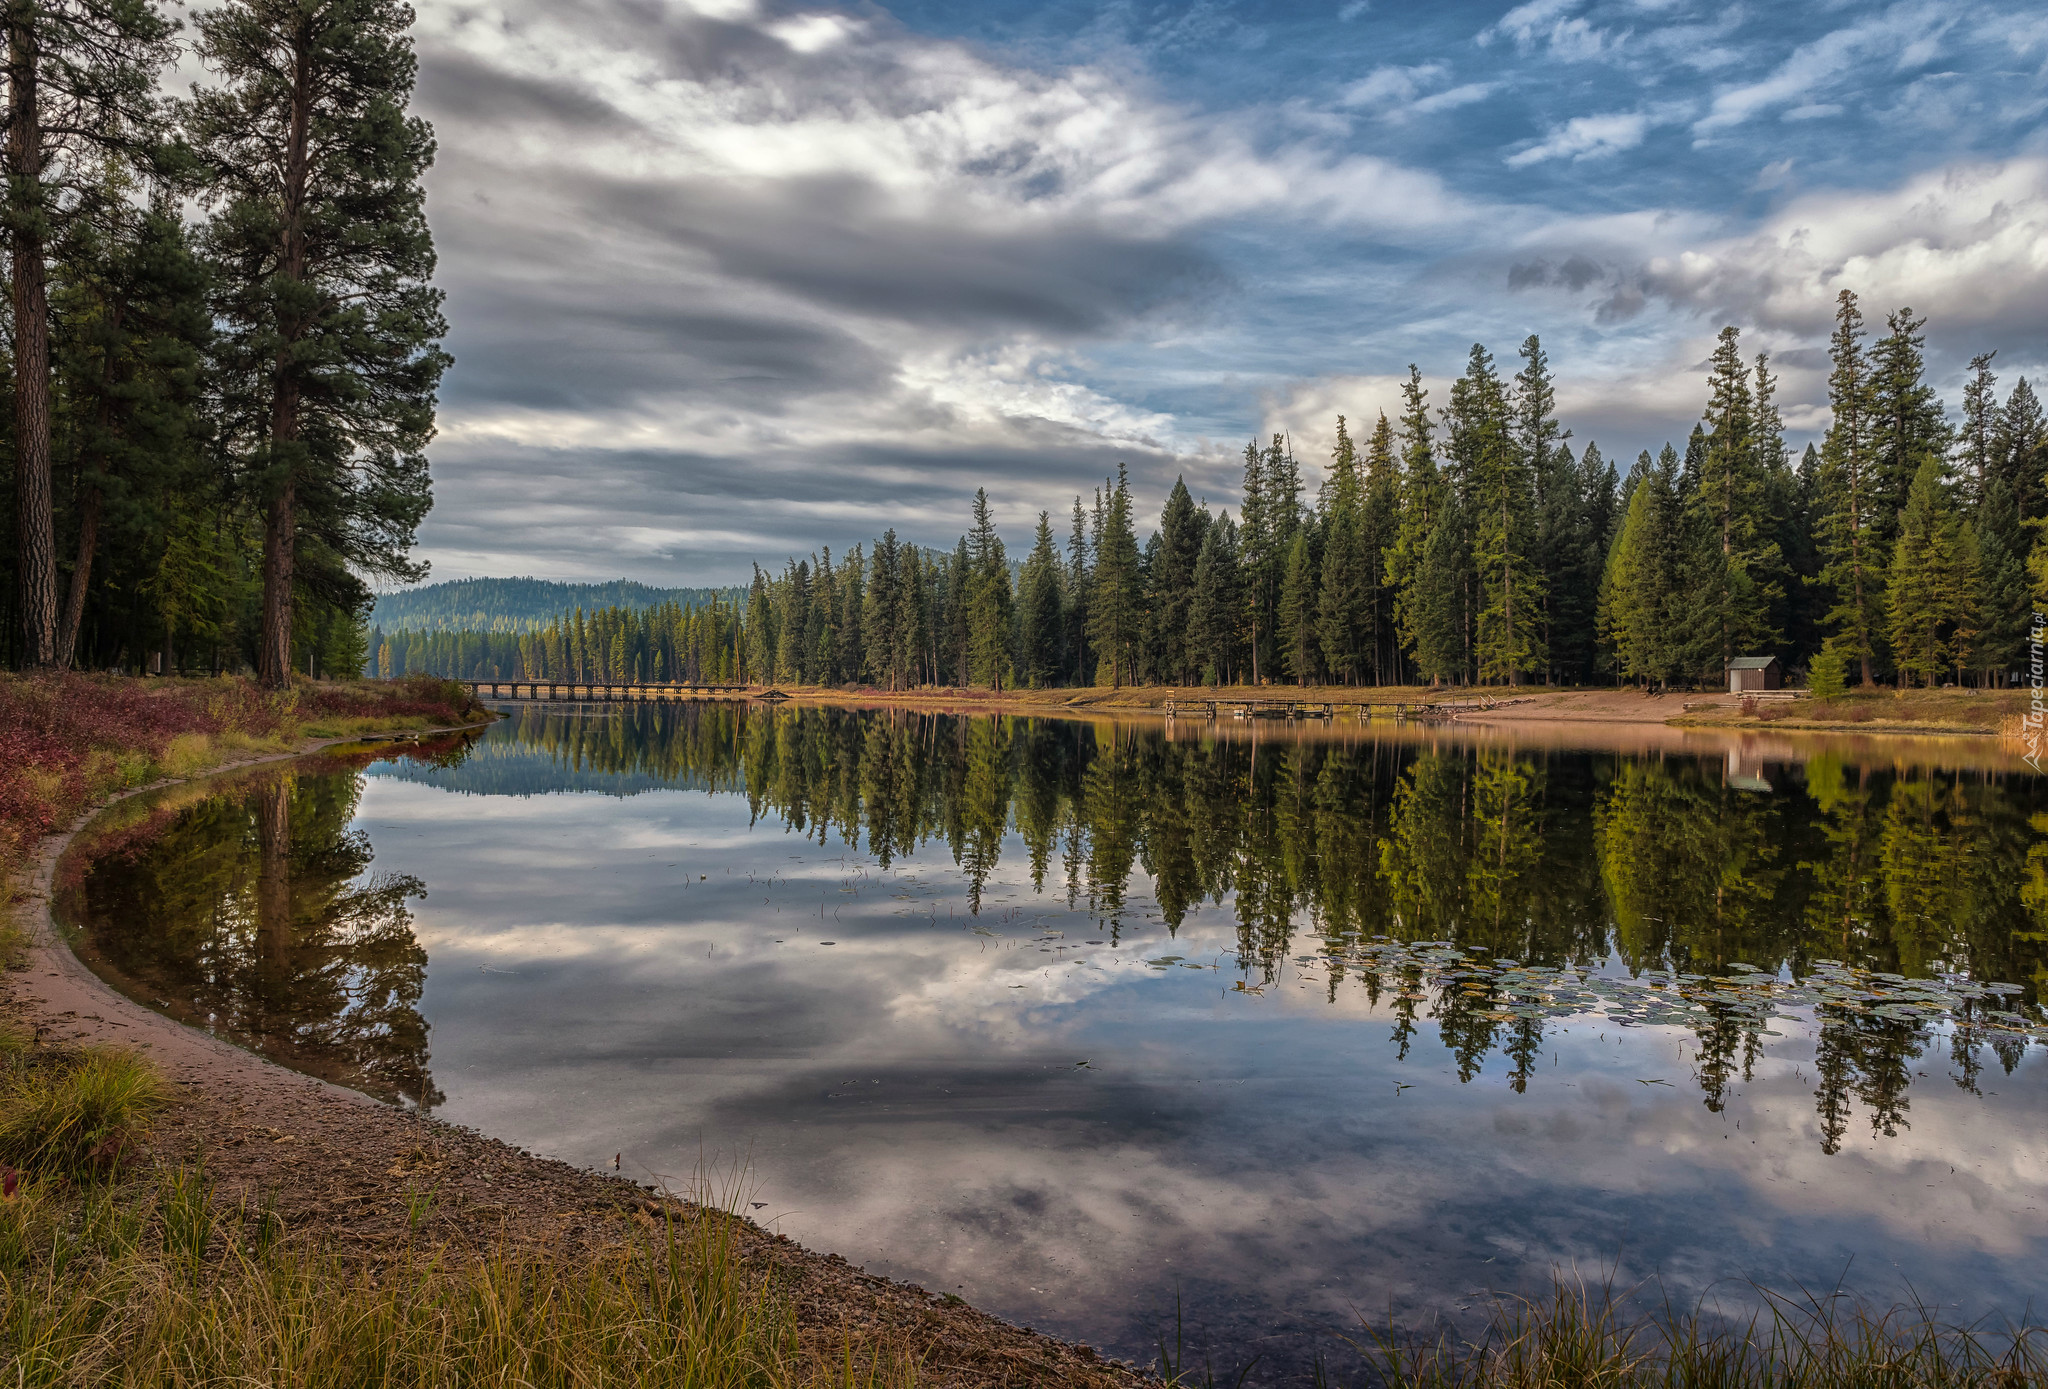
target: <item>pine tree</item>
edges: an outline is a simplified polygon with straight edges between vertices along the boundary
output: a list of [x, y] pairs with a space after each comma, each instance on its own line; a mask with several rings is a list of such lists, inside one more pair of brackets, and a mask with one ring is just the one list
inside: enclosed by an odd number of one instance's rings
[[1089, 596], [1093, 562], [1086, 526], [1087, 516], [1078, 494], [1074, 500], [1062, 599], [1065, 621], [1066, 681], [1082, 686], [1091, 682], [1087, 659], [1090, 605]]
[[1653, 685], [1668, 681], [1674, 666], [1674, 639], [1671, 619], [1675, 596], [1673, 529], [1678, 507], [1674, 483], [1679, 464], [1675, 452], [1667, 446], [1662, 462], [1654, 464], [1646, 450], [1640, 456], [1631, 477], [1626, 511], [1603, 574], [1599, 611], [1601, 638], [1613, 653], [1617, 678]]
[[970, 681], [999, 690], [1012, 663], [1010, 641], [1013, 626], [1012, 595], [1008, 564], [1003, 543], [997, 534], [985, 490], [977, 489], [973, 509], [973, 524], [968, 541], [968, 578], [965, 604], [970, 652]]
[[1525, 365], [1516, 377], [1511, 404], [1513, 440], [1522, 455], [1531, 483], [1534, 511], [1529, 558], [1540, 592], [1540, 617], [1532, 614], [1544, 656], [1544, 683], [1556, 683], [1558, 676], [1558, 644], [1561, 589], [1577, 548], [1583, 504], [1577, 490], [1578, 470], [1565, 441], [1569, 436], [1555, 416], [1556, 385], [1538, 335], [1530, 334], [1519, 351]]
[[47, 289], [50, 255], [71, 216], [110, 160], [135, 166], [163, 133], [156, 77], [173, 60], [172, 27], [146, 0], [9, 0], [4, 9], [7, 84], [6, 137], [0, 156], [6, 179], [4, 209], [11, 277], [13, 440], [17, 547], [15, 563], [24, 665], [46, 668], [70, 660], [58, 647], [58, 574], [53, 493], [52, 331]]
[[1188, 639], [1189, 615], [1194, 572], [1206, 527], [1182, 477], [1177, 479], [1162, 510], [1156, 555], [1148, 568], [1149, 618], [1155, 671], [1161, 679], [1174, 684], [1191, 683], [1195, 669], [1195, 654]]
[[1888, 637], [1894, 654], [1901, 689], [1915, 677], [1930, 688], [1950, 661], [1958, 634], [1966, 635], [1971, 623], [1968, 607], [1974, 597], [1963, 539], [1945, 491], [1943, 463], [1936, 457], [1923, 457], [1899, 521], [1887, 588]]
[[900, 689], [904, 672], [898, 660], [899, 640], [898, 636], [901, 548], [892, 527], [873, 546], [871, 570], [864, 597], [862, 629], [863, 643], [863, 666], [866, 678], [893, 691]]
[[1389, 684], [1398, 678], [1399, 648], [1393, 621], [1394, 592], [1388, 558], [1399, 531], [1401, 470], [1397, 460], [1392, 426], [1381, 412], [1368, 445], [1359, 541], [1368, 609], [1359, 627], [1369, 652], [1369, 672], [1374, 683]]
[[1064, 624], [1061, 602], [1060, 561], [1054, 546], [1048, 513], [1041, 511], [1032, 552], [1023, 567], [1019, 608], [1019, 679], [1035, 688], [1050, 685], [1058, 679], [1062, 666]]
[[1277, 553], [1273, 503], [1268, 492], [1268, 472], [1264, 455], [1255, 439], [1245, 446], [1238, 546], [1241, 591], [1246, 610], [1245, 628], [1252, 683], [1259, 684], [1267, 674], [1262, 659], [1271, 636], [1271, 602]]
[[1297, 529], [1285, 555], [1277, 617], [1277, 632], [1283, 669], [1299, 685], [1306, 685], [1316, 673], [1316, 575], [1306, 530]]
[[1749, 370], [1740, 353], [1738, 329], [1724, 326], [1711, 361], [1708, 404], [1702, 422], [1704, 434], [1696, 486], [1687, 499], [1688, 520], [1694, 543], [1689, 627], [1695, 637], [1690, 664], [1696, 676], [1719, 681], [1733, 656], [1775, 644], [1778, 635], [1770, 627], [1770, 609], [1781, 591], [1772, 583], [1780, 562], [1767, 528], [1766, 489], [1774, 459], [1782, 465], [1782, 445], [1775, 407], [1769, 398], [1775, 384], [1762, 357], [1756, 363], [1756, 383], [1764, 398], [1752, 392]]
[[420, 182], [434, 150], [428, 124], [404, 113], [417, 68], [410, 41], [411, 9], [395, 0], [232, 0], [196, 15], [199, 55], [222, 85], [198, 91], [187, 110], [187, 130], [206, 167], [202, 201], [216, 212], [206, 236], [217, 270], [223, 391], [230, 397], [223, 432], [264, 512], [263, 613], [258, 646], [260, 678], [274, 687], [289, 678], [293, 598], [301, 587], [350, 608], [367, 598], [360, 574], [415, 580], [424, 571], [407, 558], [414, 534], [430, 502], [425, 447], [433, 432], [435, 391], [449, 359], [438, 347], [445, 330]]
[[1437, 522], [1427, 530], [1414, 580], [1407, 595], [1406, 617], [1413, 635], [1413, 658], [1419, 674], [1434, 686], [1461, 680], [1465, 667], [1464, 595], [1468, 585], [1470, 553], [1464, 542], [1463, 504], [1455, 492], [1446, 488], [1436, 504]]
[[1881, 629], [1881, 581], [1885, 568], [1881, 537], [1874, 524], [1877, 487], [1871, 450], [1871, 388], [1869, 366], [1862, 346], [1863, 322], [1855, 294], [1845, 289], [1839, 294], [1836, 328], [1831, 341], [1830, 407], [1833, 415], [1820, 456], [1823, 567], [1819, 578], [1831, 589], [1834, 601], [1825, 618], [1842, 640], [1846, 655], [1856, 660], [1863, 685], [1875, 682], [1876, 645]]
[[1198, 555], [1189, 618], [1192, 639], [1204, 664], [1209, 683], [1231, 684], [1238, 678], [1240, 657], [1239, 621], [1243, 608], [1237, 557], [1237, 528], [1227, 512], [1222, 512], [1208, 530]]
[[2025, 378], [2020, 378], [2000, 411], [1990, 463], [2007, 484], [2022, 522], [2032, 522], [2048, 516], [2048, 420], [2033, 389]]
[[1870, 384], [1871, 456], [1874, 480], [1874, 528], [1887, 548], [1900, 525], [1910, 489], [1928, 458], [1945, 459], [1952, 444], [1944, 407], [1924, 378], [1924, 319], [1913, 319], [1910, 309], [1901, 309], [1887, 316], [1887, 334], [1876, 342], [1870, 354]]
[[205, 567], [211, 578], [204, 593], [187, 594], [184, 602], [207, 616], [194, 638], [220, 640], [227, 635], [229, 608], [238, 604], [241, 572], [222, 514], [229, 504], [199, 448], [206, 429], [200, 410], [203, 375], [201, 355], [212, 330], [206, 309], [204, 269], [188, 245], [184, 227], [166, 206], [136, 207], [127, 180], [109, 177], [73, 206], [60, 253], [54, 308], [68, 330], [56, 340], [57, 373], [62, 383], [62, 443], [76, 509], [73, 553], [55, 647], [56, 664], [68, 667], [74, 659], [105, 520], [113, 544], [131, 558], [150, 548], [152, 530], [170, 537], [203, 526], [219, 562]]
[[1125, 466], [1120, 465], [1114, 485], [1106, 489], [1101, 533], [1091, 585], [1090, 638], [1098, 660], [1097, 684], [1106, 672], [1111, 688], [1119, 688], [1127, 677], [1135, 681], [1138, 647], [1142, 634], [1142, 586], [1137, 545], [1132, 523], [1132, 503]]
[[1365, 538], [1364, 488], [1354, 447], [1344, 417], [1338, 416], [1337, 435], [1323, 509], [1325, 539], [1320, 591], [1313, 621], [1324, 667], [1338, 682], [1355, 683], [1370, 670], [1374, 594]]
[[1546, 663], [1540, 629], [1543, 594], [1542, 579], [1533, 562], [1533, 468], [1512, 437], [1508, 400], [1483, 346], [1474, 344], [1466, 373], [1452, 389], [1452, 452], [1471, 481], [1473, 500], [1473, 562], [1479, 593], [1474, 640], [1478, 678], [1515, 685], [1525, 673]]
[[1977, 355], [1970, 363], [1970, 376], [1964, 388], [1964, 420], [1954, 439], [1959, 489], [1965, 509], [1972, 509], [1981, 504], [1991, 480], [1997, 470], [1995, 462], [2001, 412], [1996, 394], [1996, 377], [1990, 368], [1996, 352]]
[[[1400, 648], [1420, 664], [1419, 649], [1423, 638], [1420, 591], [1424, 556], [1430, 536], [1442, 518], [1444, 485], [1435, 461], [1426, 390], [1422, 386], [1418, 367], [1412, 364], [1403, 387], [1404, 405], [1400, 421], [1402, 449], [1402, 494], [1394, 538], [1386, 557], [1387, 582], [1393, 591], [1393, 619]], [[1427, 668], [1422, 673], [1436, 678]]]

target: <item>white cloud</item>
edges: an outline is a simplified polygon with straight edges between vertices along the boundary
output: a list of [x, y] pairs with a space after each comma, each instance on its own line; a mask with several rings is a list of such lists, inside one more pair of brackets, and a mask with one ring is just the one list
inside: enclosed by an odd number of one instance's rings
[[1390, 105], [1409, 102], [1448, 73], [1448, 68], [1441, 62], [1412, 66], [1381, 66], [1349, 85], [1340, 96], [1340, 104], [1352, 107]]
[[1500, 83], [1478, 82], [1460, 85], [1421, 99], [1408, 108], [1408, 114], [1417, 116], [1431, 114], [1475, 103], [1485, 99], [1499, 89]]
[[1508, 157], [1505, 162], [1511, 167], [1523, 167], [1549, 159], [1566, 158], [1577, 160], [1611, 154], [1634, 148], [1642, 143], [1650, 127], [1650, 116], [1641, 112], [1627, 112], [1573, 118], [1534, 145]]
[[1588, 61], [1601, 56], [1629, 38], [1627, 30], [1617, 35], [1594, 27], [1589, 21], [1572, 13], [1583, 0], [1531, 0], [1511, 10], [1477, 36], [1477, 41], [1483, 48], [1498, 38], [1511, 40], [1519, 51], [1526, 52], [1542, 42], [1551, 56], [1562, 61]]
[[1699, 243], [1649, 262], [1642, 282], [1650, 294], [1682, 305], [1726, 311], [1766, 324], [1812, 332], [1825, 330], [1839, 289], [1853, 289], [1871, 310], [1909, 304], [1945, 331], [2003, 326], [2039, 338], [2048, 319], [2048, 159], [2034, 157], [1932, 171], [1885, 190], [1812, 192], [1789, 203], [1754, 234]]
[[1890, 57], [1899, 70], [1925, 62], [1936, 53], [1940, 39], [1961, 16], [1956, 8], [1910, 0], [1800, 46], [1763, 80], [1724, 89], [1715, 98], [1708, 113], [1694, 125], [1695, 134], [1702, 139], [1742, 124], [1774, 107], [1793, 105], [1812, 110], [1814, 96], [1836, 79], [1861, 64]]

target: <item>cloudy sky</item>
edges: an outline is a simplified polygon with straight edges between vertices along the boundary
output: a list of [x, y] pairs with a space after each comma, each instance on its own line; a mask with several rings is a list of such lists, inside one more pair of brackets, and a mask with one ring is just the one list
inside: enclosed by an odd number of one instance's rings
[[1034, 518], [1127, 463], [1148, 515], [1178, 472], [1211, 503], [1232, 505], [1243, 442], [1285, 428], [1320, 463], [1337, 413], [1370, 420], [1413, 361], [1441, 401], [1475, 340], [1505, 360], [1534, 331], [1553, 353], [1567, 427], [1624, 459], [1688, 430], [1703, 397], [1702, 359], [1718, 326], [1733, 322], [1783, 367], [1788, 418], [1800, 440], [1821, 421], [1823, 347], [1835, 292], [1855, 288], [1874, 319], [1903, 304], [1926, 316], [1936, 376], [1951, 403], [1968, 356], [1997, 347], [2003, 382], [2048, 370], [2048, 14], [2033, 0], [1759, 4], [1736, 0], [1447, 1], [943, 0], [825, 6], [769, 0], [417, 0], [421, 110], [440, 134], [430, 196], [455, 353], [434, 454], [438, 503], [420, 538], [438, 579], [482, 573], [714, 583], [827, 543], [837, 552], [890, 526], [920, 543], [951, 543], [977, 485], [987, 486], [1013, 548], [1027, 546]]

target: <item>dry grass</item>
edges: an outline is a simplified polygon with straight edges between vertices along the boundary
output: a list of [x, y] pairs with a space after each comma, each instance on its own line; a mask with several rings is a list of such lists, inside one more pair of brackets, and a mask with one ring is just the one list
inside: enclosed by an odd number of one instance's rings
[[[494, 1385], [568, 1389], [613, 1385], [738, 1389], [910, 1386], [917, 1382], [914, 1364], [852, 1349], [824, 1358], [801, 1349], [792, 1312], [767, 1273], [748, 1268], [729, 1243], [729, 1222], [705, 1217], [632, 1237], [612, 1250], [574, 1255], [508, 1251], [473, 1257], [435, 1249], [408, 1251], [384, 1267], [271, 1237], [262, 1212], [221, 1211], [208, 1203], [203, 1182], [189, 1171], [170, 1175], [146, 1203], [108, 1203], [81, 1221], [92, 1243], [87, 1253], [53, 1257], [54, 1243], [0, 1238], [0, 1250], [36, 1250], [0, 1274], [0, 1356], [9, 1380], [19, 1385], [173, 1387], [234, 1384], [317, 1389], [345, 1385]], [[32, 1195], [44, 1222], [53, 1203]]]
[[0, 1179], [0, 1376], [18, 1386], [123, 1386], [127, 1389], [196, 1386], [486, 1385], [570, 1389], [607, 1385], [690, 1386], [694, 1389], [878, 1389], [915, 1384], [917, 1367], [900, 1353], [845, 1346], [832, 1356], [806, 1349], [773, 1273], [742, 1258], [731, 1217], [712, 1209], [632, 1228], [611, 1244], [568, 1250], [502, 1247], [482, 1254], [415, 1245], [368, 1256], [289, 1237], [273, 1210], [218, 1202], [203, 1169], [189, 1165], [132, 1178], [122, 1164], [167, 1098], [160, 1078], [135, 1056], [109, 1051], [50, 1053], [0, 1029], [0, 1054], [12, 1074], [0, 1100], [0, 1154], [21, 1166]]
[[168, 1087], [156, 1071], [132, 1052], [97, 1047], [70, 1056], [17, 1047], [11, 1059], [11, 1072], [0, 1091], [0, 1160], [34, 1173], [69, 1179], [114, 1173], [130, 1153], [155, 1114], [169, 1101]]
[[1390, 1331], [1374, 1333], [1368, 1351], [1377, 1379], [1389, 1389], [1946, 1389], [1964, 1386], [2010, 1389], [2048, 1384], [2048, 1331], [2030, 1327], [1994, 1331], [1942, 1322], [1932, 1309], [1914, 1304], [1880, 1308], [1843, 1293], [1783, 1295], [1758, 1289], [1761, 1310], [1738, 1320], [1669, 1308], [1648, 1315], [1611, 1287], [1560, 1279], [1546, 1300], [1502, 1300], [1494, 1308], [1487, 1334], [1479, 1342], [1415, 1342]]

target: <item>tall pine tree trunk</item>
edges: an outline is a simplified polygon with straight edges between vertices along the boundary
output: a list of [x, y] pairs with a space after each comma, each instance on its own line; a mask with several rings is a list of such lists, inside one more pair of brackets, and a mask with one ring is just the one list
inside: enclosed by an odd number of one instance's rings
[[56, 665], [67, 670], [73, 663], [96, 548], [97, 534], [103, 503], [103, 490], [95, 483], [88, 486], [81, 507], [77, 547], [56, 645]]
[[39, 51], [35, 6], [16, 0], [7, 6], [8, 161], [12, 308], [14, 320], [15, 450], [19, 594], [25, 666], [48, 669], [56, 664], [57, 593], [51, 460], [50, 349], [42, 218], [44, 149], [39, 106]]
[[[290, 681], [296, 526], [295, 468], [300, 419], [301, 389], [292, 349], [304, 329], [301, 306], [290, 302], [280, 316], [280, 345], [273, 388], [269, 457], [275, 489], [266, 511], [263, 562], [263, 596], [259, 652], [259, 677], [264, 685], [280, 689]], [[308, 175], [308, 143], [312, 99], [309, 45], [302, 27], [295, 44], [292, 103], [285, 156], [279, 279], [294, 288], [304, 279], [306, 264], [304, 213]]]

